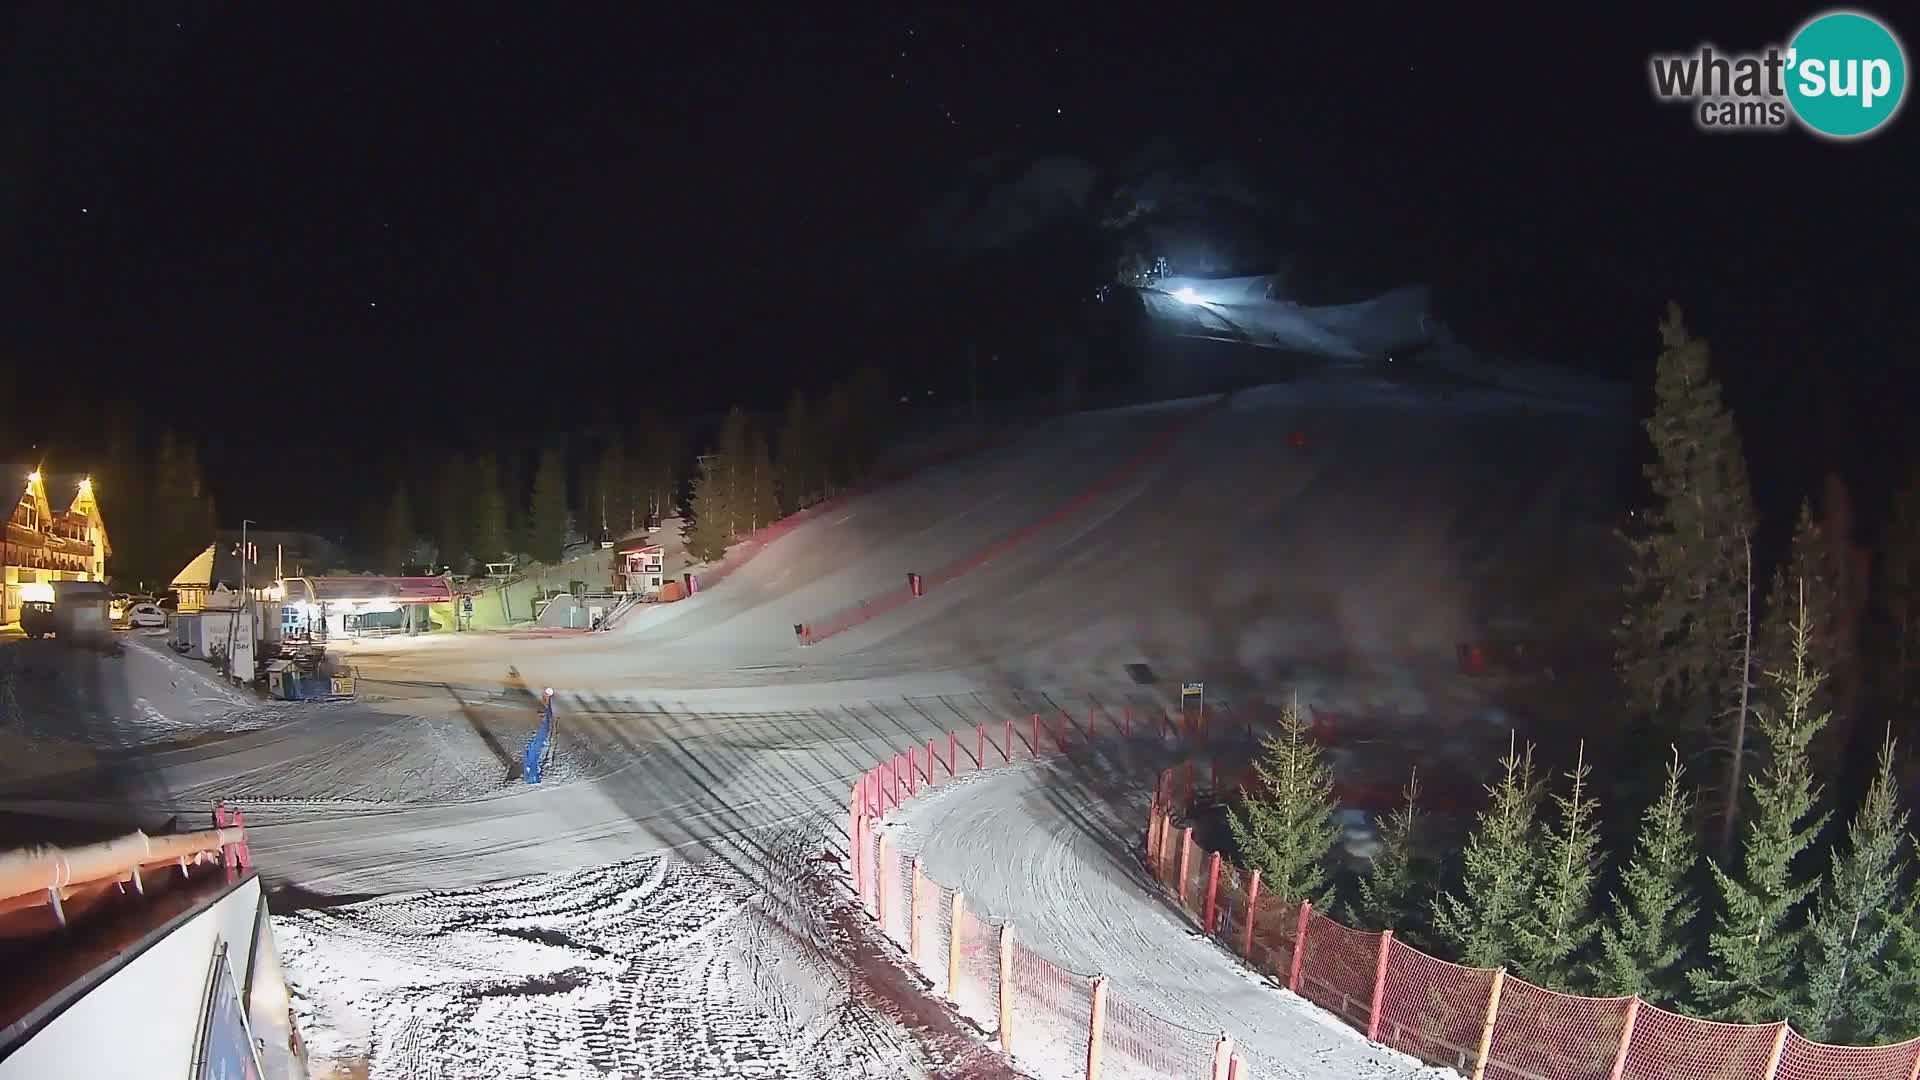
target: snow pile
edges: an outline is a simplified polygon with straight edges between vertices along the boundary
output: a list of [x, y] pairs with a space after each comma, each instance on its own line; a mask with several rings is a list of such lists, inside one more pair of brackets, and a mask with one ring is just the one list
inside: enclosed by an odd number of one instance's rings
[[925, 1076], [927, 1064], [903, 1030], [848, 995], [844, 953], [817, 910], [798, 903], [796, 891], [809, 883], [798, 832], [718, 844], [693, 864], [665, 855], [462, 891], [395, 897], [275, 918], [275, 933], [303, 1032], [316, 1062], [368, 1062], [372, 1079], [426, 1077], [450, 1080], [726, 1076], [836, 1080], [847, 1077]]

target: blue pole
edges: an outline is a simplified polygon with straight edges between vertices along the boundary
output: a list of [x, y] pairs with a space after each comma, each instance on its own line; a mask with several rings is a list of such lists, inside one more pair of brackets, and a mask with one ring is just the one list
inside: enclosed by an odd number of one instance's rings
[[541, 782], [542, 763], [550, 736], [553, 717], [552, 694], [550, 689], [545, 696], [545, 706], [542, 721], [535, 735], [528, 745], [523, 762], [523, 776], [528, 784], [537, 784]]

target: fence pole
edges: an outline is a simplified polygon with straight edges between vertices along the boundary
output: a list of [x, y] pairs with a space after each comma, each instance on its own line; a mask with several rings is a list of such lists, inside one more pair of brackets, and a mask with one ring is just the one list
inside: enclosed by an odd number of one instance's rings
[[916, 795], [919, 784], [919, 765], [917, 761], [918, 753], [918, 747], [910, 747], [906, 753], [908, 794], [910, 798]]
[[1228, 1080], [1251, 1080], [1251, 1071], [1247, 1066], [1244, 1059], [1236, 1054], [1231, 1056], [1229, 1067]]
[[1302, 900], [1297, 918], [1296, 933], [1289, 977], [1288, 988], [1291, 992], [1298, 993], [1302, 976], [1307, 935], [1312, 908], [1311, 902]]
[[1147, 840], [1147, 857], [1149, 866], [1157, 870], [1159, 863], [1159, 831], [1161, 827], [1162, 813], [1161, 809], [1156, 805], [1150, 811], [1150, 819]]
[[885, 874], [888, 863], [889, 846], [887, 834], [882, 833], [879, 840], [875, 885], [876, 889], [875, 903], [877, 920], [880, 924], [884, 935], [888, 910], [885, 883]]
[[860, 829], [859, 790], [857, 784], [850, 796], [847, 836], [848, 840], [848, 870], [851, 877], [856, 895], [864, 899], [860, 891], [861, 871], [860, 847], [858, 842]]
[[1040, 719], [1039, 714], [1035, 713], [1031, 716], [1032, 735], [1030, 744], [1033, 756], [1037, 758], [1040, 754]]
[[1012, 1043], [1013, 1002], [1014, 998], [1012, 971], [1013, 926], [1010, 921], [1000, 927], [999, 948], [998, 1034], [1002, 1053], [1010, 1056], [1013, 1052]]
[[909, 959], [916, 965], [920, 964], [922, 952], [922, 939], [921, 926], [923, 910], [922, 897], [922, 866], [920, 856], [916, 855], [912, 861], [912, 874], [907, 915], [908, 919]]
[[957, 751], [958, 739], [957, 732], [949, 730], [949, 753], [947, 761], [947, 770], [950, 778], [957, 775]]
[[958, 1004], [961, 973], [963, 919], [965, 912], [963, 892], [956, 889], [951, 900], [950, 923], [947, 964], [948, 969], [947, 994], [949, 1001]]
[[1187, 881], [1189, 870], [1192, 847], [1192, 826], [1185, 826], [1181, 834], [1181, 846], [1178, 866], [1179, 870], [1178, 897], [1184, 905], [1187, 899]]
[[936, 781], [937, 773], [934, 766], [937, 761], [936, 740], [930, 737], [927, 744], [926, 779], [927, 785], [932, 786]]
[[1014, 721], [1009, 717], [1004, 720], [1004, 732], [1002, 748], [1003, 752], [1003, 761], [1007, 763], [1011, 762], [1011, 749], [1014, 732]]
[[1260, 870], [1256, 868], [1252, 872], [1248, 892], [1247, 915], [1245, 922], [1242, 949], [1242, 957], [1250, 962], [1255, 923], [1255, 915], [1261, 880]]
[[983, 724], [977, 726], [976, 769], [982, 769], [986, 768], [985, 757], [986, 738]]
[[1218, 1037], [1215, 1048], [1212, 1071], [1213, 1080], [1230, 1080], [1231, 1061], [1233, 1045], [1230, 1035], [1223, 1034]]
[[1915, 1061], [1908, 1076], [1908, 1080], [1920, 1080], [1920, 1051], [1916, 1051]]
[[1484, 1080], [1493, 1035], [1506, 975], [1506, 968], [1497, 970], [1492, 984], [1476, 1054], [1476, 1060], [1470, 1080]]
[[1378, 1033], [1393, 933], [1390, 929], [1382, 932], [1376, 964], [1367, 1031], [1367, 1039], [1378, 1042]]
[[1104, 1040], [1105, 1013], [1107, 990], [1107, 979], [1103, 976], [1093, 976], [1092, 981], [1092, 1000], [1086, 1061], [1086, 1080], [1099, 1080], [1102, 1068], [1102, 1052]]
[[1218, 913], [1217, 900], [1221, 861], [1220, 852], [1213, 852], [1209, 858], [1208, 885], [1204, 911], [1203, 928], [1208, 935], [1214, 932]]
[[1777, 1032], [1765, 1070], [1762, 1075], [1762, 1080], [1775, 1080], [1782, 1058], [1789, 1025], [1786, 1021], [1781, 1021]]
[[1620, 1040], [1609, 1076], [1609, 1080], [1621, 1080], [1629, 1049], [1637, 1022], [1637, 1017], [1641, 1004], [1641, 1000], [1636, 996], [1630, 1000]]

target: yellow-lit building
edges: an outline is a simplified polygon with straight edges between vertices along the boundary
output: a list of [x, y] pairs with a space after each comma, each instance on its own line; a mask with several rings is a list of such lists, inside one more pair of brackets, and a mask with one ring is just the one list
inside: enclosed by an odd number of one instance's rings
[[[22, 600], [51, 599], [51, 582], [65, 580], [105, 581], [105, 563], [111, 550], [90, 477], [46, 477], [40, 469], [18, 468], [0, 473], [0, 483], [9, 474], [25, 481], [7, 524], [0, 566], [4, 571], [4, 611], [0, 613], [0, 623], [17, 623]], [[55, 496], [66, 503], [56, 510]]]

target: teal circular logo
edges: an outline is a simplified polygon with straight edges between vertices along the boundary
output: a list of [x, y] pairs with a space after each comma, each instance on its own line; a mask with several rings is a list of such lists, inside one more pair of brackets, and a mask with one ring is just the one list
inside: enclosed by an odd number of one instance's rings
[[1903, 48], [1890, 29], [1876, 18], [1853, 11], [1834, 11], [1815, 17], [1803, 26], [1789, 43], [1785, 92], [1798, 119], [1815, 133], [1835, 139], [1850, 139], [1866, 135], [1885, 125], [1898, 112], [1904, 96], [1906, 71]]

